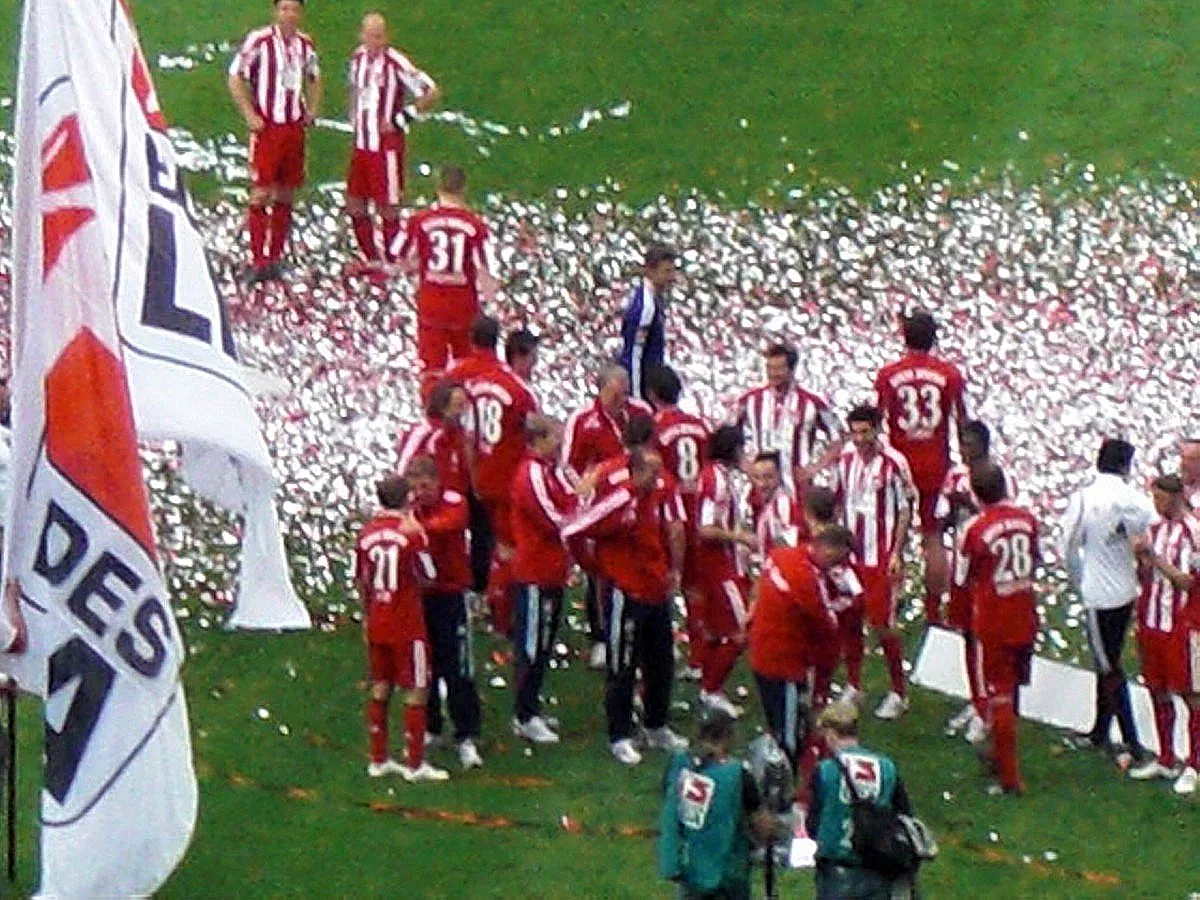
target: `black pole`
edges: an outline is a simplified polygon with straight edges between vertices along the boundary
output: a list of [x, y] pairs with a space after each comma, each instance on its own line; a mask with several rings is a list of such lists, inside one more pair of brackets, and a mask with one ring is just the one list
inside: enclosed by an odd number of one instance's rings
[[6, 710], [6, 755], [7, 759], [6, 774], [6, 791], [7, 797], [6, 820], [7, 876], [10, 883], [16, 883], [16, 842], [17, 838], [16, 825], [17, 789], [16, 692], [10, 689], [3, 693]]
[[764, 888], [766, 900], [778, 900], [775, 882], [775, 864], [774, 855], [775, 847], [774, 843], [767, 844], [764, 860]]

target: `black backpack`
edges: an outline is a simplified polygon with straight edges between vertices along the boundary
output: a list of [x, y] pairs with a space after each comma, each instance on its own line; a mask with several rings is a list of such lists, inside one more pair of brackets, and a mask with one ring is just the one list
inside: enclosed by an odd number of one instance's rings
[[890, 877], [915, 874], [922, 862], [933, 859], [939, 850], [927, 827], [916, 818], [902, 814], [869, 798], [860, 795], [845, 765], [835, 753], [833, 759], [841, 772], [850, 794], [853, 831], [851, 842], [853, 851], [862, 859], [864, 867]]

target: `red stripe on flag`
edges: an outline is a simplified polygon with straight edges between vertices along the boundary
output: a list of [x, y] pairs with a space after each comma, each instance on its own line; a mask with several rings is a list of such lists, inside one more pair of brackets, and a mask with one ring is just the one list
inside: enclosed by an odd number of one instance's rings
[[153, 559], [155, 554], [148, 502], [138, 453], [133, 416], [123, 364], [94, 333], [85, 327], [71, 340], [45, 378], [46, 443], [49, 460], [71, 482], [142, 545]]

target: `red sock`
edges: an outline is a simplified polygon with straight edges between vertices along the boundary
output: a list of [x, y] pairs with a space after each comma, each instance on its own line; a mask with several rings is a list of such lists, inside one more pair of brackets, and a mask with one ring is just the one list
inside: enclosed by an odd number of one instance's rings
[[686, 610], [686, 626], [689, 644], [689, 666], [696, 669], [703, 669], [703, 658], [706, 647], [701, 612], [702, 608], [700, 600], [693, 591], [684, 591], [684, 598]]
[[924, 600], [926, 619], [930, 624], [942, 625], [944, 622], [942, 614], [942, 602], [943, 598], [941, 592], [932, 592], [927, 585], [925, 592], [925, 596]]
[[974, 635], [969, 633], [964, 636], [965, 662], [970, 700], [978, 716], [986, 722], [987, 716], [987, 705], [986, 688], [983, 682], [982, 673], [982, 649]]
[[248, 211], [248, 226], [252, 264], [257, 267], [264, 265], [266, 261], [266, 246], [269, 216], [266, 206], [259, 204], [250, 204]]
[[423, 762], [427, 721], [427, 706], [423, 704], [405, 704], [403, 717], [406, 740], [406, 764], [411, 769], [418, 769]]
[[903, 658], [901, 642], [897, 634], [893, 630], [882, 631], [880, 638], [880, 644], [884, 654], [888, 669], [893, 691], [902, 697], [906, 696], [906, 684], [903, 669]]
[[277, 202], [273, 205], [271, 216], [271, 227], [268, 257], [270, 262], [276, 262], [281, 259], [290, 229], [292, 220], [292, 204]]
[[1011, 696], [996, 696], [991, 699], [994, 756], [1000, 784], [1005, 790], [1019, 790], [1022, 786], [1018, 768], [1016, 720]]
[[511, 567], [509, 562], [500, 560], [493, 555], [486, 592], [487, 601], [494, 629], [501, 635], [510, 635], [512, 627], [512, 608], [510, 591], [511, 577]]
[[839, 617], [839, 640], [841, 654], [845, 662], [849, 684], [857, 690], [861, 690], [861, 672], [865, 650], [862, 620], [860, 616], [847, 613]]
[[389, 262], [395, 262], [396, 241], [399, 235], [400, 229], [400, 219], [396, 216], [384, 216], [382, 219], [382, 229], [384, 242], [383, 249], [383, 256]]
[[366, 213], [350, 215], [353, 231], [358, 247], [366, 260], [377, 260], [379, 256], [379, 251], [376, 243], [374, 227], [371, 219]]
[[1156, 730], [1160, 746], [1157, 760], [1164, 766], [1170, 768], [1174, 767], [1176, 760], [1174, 749], [1174, 732], [1176, 715], [1173, 697], [1169, 695], [1163, 697], [1156, 697], [1154, 703], [1154, 715]]
[[708, 693], [716, 693], [722, 690], [725, 682], [736, 663], [741, 652], [741, 647], [732, 641], [728, 641], [709, 645], [704, 652], [704, 663], [701, 682], [702, 690]]
[[1190, 764], [1195, 769], [1200, 770], [1200, 705], [1189, 704], [1189, 710]]
[[388, 736], [387, 701], [379, 700], [373, 698], [368, 701], [367, 711], [368, 729], [370, 745], [371, 761], [380, 764], [389, 758], [388, 746]]

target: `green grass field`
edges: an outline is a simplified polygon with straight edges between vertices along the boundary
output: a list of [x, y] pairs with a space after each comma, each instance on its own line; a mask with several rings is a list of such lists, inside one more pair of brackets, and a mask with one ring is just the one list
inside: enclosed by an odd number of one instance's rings
[[[1196, 126], [1200, 113], [1192, 50], [1200, 43], [1200, 15], [1194, 2], [1043, 2], [826, 0], [794, 5], [754, 1], [429, 2], [413, 5], [382, 1], [400, 43], [446, 87], [445, 107], [537, 132], [628, 100], [632, 113], [562, 138], [497, 138], [484, 158], [463, 132], [440, 123], [420, 127], [413, 138], [412, 160], [464, 159], [475, 174], [475, 187], [527, 198], [616, 179], [634, 201], [693, 188], [725, 196], [730, 206], [765, 197], [772, 184], [842, 183], [864, 193], [892, 179], [900, 162], [938, 170], [948, 158], [965, 172], [1013, 165], [1031, 178], [1064, 157], [1095, 163], [1103, 175], [1171, 169], [1194, 178], [1200, 171]], [[651, 843], [661, 759], [629, 772], [610, 761], [602, 735], [601, 679], [577, 664], [549, 678], [567, 741], [532, 757], [507, 735], [508, 692], [484, 687], [487, 767], [442, 786], [381, 785], [364, 777], [363, 652], [357, 628], [274, 637], [201, 631], [193, 618], [183, 625], [193, 651], [187, 677], [202, 804], [190, 855], [161, 894], [165, 897], [455, 897], [606, 898], [670, 896], [654, 878]], [[940, 736], [951, 701], [918, 691], [912, 714], [896, 726], [869, 725], [868, 742], [896, 754], [918, 807], [943, 844], [943, 856], [924, 875], [927, 896], [997, 898], [1180, 898], [1200, 889], [1200, 805], [1178, 802], [1166, 786], [1129, 784], [1094, 756], [1064, 750], [1056, 732], [1024, 727], [1024, 761], [1031, 792], [1019, 801], [985, 797], [981, 769], [966, 745]], [[268, 2], [196, 0], [178, 9], [134, 0], [149, 58], [211, 41], [234, 40], [269, 14]], [[224, 91], [224, 66], [217, 63], [157, 75], [168, 118], [202, 138], [240, 128]], [[323, 53], [332, 113], [341, 111], [340, 74], [356, 33], [359, 5], [313, 1], [308, 26]], [[21, 893], [35, 888], [40, 716], [28, 700], [22, 712]], [[346, 136], [326, 131], [315, 139], [311, 163], [314, 182], [342, 177]], [[19, 3], [0, 0], [0, 49], [15, 61]], [[808, 875], [786, 875], [784, 896], [810, 896]], [[15, 68], [0, 70], [0, 92], [11, 93]], [[694, 702], [695, 687], [684, 687], [677, 698]]]

